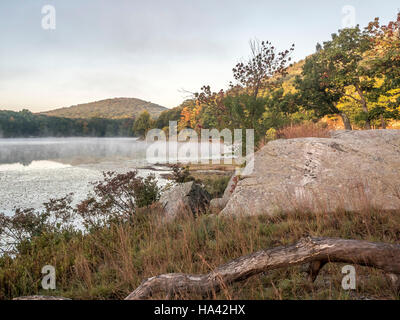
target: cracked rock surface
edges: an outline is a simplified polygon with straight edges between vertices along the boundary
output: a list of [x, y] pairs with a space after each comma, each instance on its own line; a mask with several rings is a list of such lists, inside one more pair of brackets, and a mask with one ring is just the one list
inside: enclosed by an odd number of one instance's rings
[[331, 138], [302, 138], [272, 141], [254, 154], [254, 169], [248, 164], [238, 182], [221, 214], [236, 215], [274, 214], [281, 211], [296, 210], [335, 210], [339, 208], [354, 211], [362, 210], [366, 206], [371, 206], [381, 210], [391, 210], [400, 209], [400, 130], [370, 130], [368, 131], [337, 131], [332, 133]]

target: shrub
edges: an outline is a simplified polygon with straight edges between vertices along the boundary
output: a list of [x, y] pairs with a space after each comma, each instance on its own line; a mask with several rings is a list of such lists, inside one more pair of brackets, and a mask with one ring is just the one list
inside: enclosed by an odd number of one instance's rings
[[137, 176], [137, 170], [121, 174], [110, 172], [103, 173], [104, 181], [94, 183], [94, 195], [90, 195], [87, 199], [78, 204], [76, 208], [72, 208], [72, 193], [60, 199], [52, 199], [44, 205], [44, 210], [24, 209], [17, 209], [11, 217], [0, 213], [0, 253], [12, 255], [22, 251], [33, 239], [48, 234], [72, 234], [79, 233], [78, 223], [82, 222], [87, 232], [96, 228], [122, 223], [132, 222], [138, 208], [148, 207], [160, 199], [160, 190], [154, 175], [150, 175], [145, 178]]
[[136, 209], [146, 207], [159, 200], [160, 196], [160, 189], [157, 184], [157, 180], [153, 174], [149, 175], [145, 178], [139, 177], [137, 170], [119, 174], [113, 172], [107, 172], [103, 173], [104, 177], [104, 181], [94, 183], [94, 196], [90, 196], [85, 200], [80, 203], [77, 207], [77, 213], [82, 217], [84, 224], [87, 228], [103, 226], [118, 221], [128, 221], [136, 213]]
[[171, 179], [178, 183], [184, 183], [192, 181], [196, 180], [195, 179], [195, 178], [191, 176], [188, 166], [182, 167], [180, 165], [176, 164], [172, 166], [172, 177]]
[[45, 210], [35, 210], [31, 208], [27, 209], [16, 209], [14, 214], [10, 217], [0, 212], [0, 252], [3, 254], [14, 254], [22, 250], [23, 246], [28, 243], [35, 237], [45, 234], [54, 233], [73, 232], [74, 228], [74, 221], [76, 217], [75, 213], [70, 205], [72, 194], [59, 199], [50, 199], [44, 206]]

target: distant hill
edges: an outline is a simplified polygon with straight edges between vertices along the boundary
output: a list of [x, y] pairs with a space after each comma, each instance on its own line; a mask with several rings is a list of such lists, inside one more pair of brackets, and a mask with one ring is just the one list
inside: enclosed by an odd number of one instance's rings
[[69, 118], [105, 118], [114, 119], [129, 118], [137, 116], [145, 110], [147, 110], [153, 118], [159, 117], [160, 113], [168, 109], [162, 106], [135, 98], [115, 98], [113, 99], [109, 99], [83, 104], [76, 105], [69, 107], [57, 109], [40, 113], [50, 116]]

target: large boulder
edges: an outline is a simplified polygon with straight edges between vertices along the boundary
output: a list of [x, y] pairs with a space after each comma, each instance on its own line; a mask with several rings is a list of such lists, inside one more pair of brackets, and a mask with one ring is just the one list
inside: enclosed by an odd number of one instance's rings
[[186, 182], [188, 183], [179, 184], [174, 186], [169, 190], [163, 193], [159, 201], [164, 209], [166, 218], [169, 220], [176, 218], [178, 214], [185, 213], [189, 213], [195, 215], [205, 213], [209, 206], [211, 198], [210, 194], [200, 185], [194, 182]]
[[266, 214], [272, 215], [277, 212], [295, 210], [332, 211], [338, 209], [357, 211], [372, 207], [382, 210], [395, 210], [400, 209], [400, 130], [372, 130], [368, 131], [341, 131], [333, 132], [331, 138], [303, 138], [284, 140], [276, 140], [269, 143], [253, 155], [254, 170], [251, 163], [247, 165], [221, 214], [232, 215], [247, 214], [245, 215]]

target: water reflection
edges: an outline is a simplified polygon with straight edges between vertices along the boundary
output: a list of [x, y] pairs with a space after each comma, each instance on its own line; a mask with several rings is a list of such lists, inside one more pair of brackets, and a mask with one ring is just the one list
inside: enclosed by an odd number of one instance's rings
[[46, 170], [59, 169], [71, 167], [70, 165], [66, 165], [58, 162], [41, 160], [42, 161], [33, 161], [28, 164], [26, 163], [0, 164], [0, 172], [11, 171], [19, 171], [40, 170]]
[[[57, 138], [35, 139], [0, 139], [0, 212], [12, 212], [14, 207], [27, 208], [39, 208], [51, 198], [58, 198], [73, 192], [75, 203], [85, 198], [92, 189], [91, 182], [101, 180], [103, 171], [115, 171], [120, 173], [138, 169], [141, 176], [146, 176], [150, 173], [154, 173], [159, 181], [160, 186], [167, 182], [161, 176], [162, 172], [158, 170], [154, 171], [148, 168], [149, 163], [146, 159], [146, 143], [135, 138]], [[207, 159], [219, 158], [219, 153], [215, 154], [211, 150], [210, 155]], [[191, 143], [182, 143], [185, 148], [189, 147]], [[179, 160], [186, 160], [186, 154], [182, 152], [184, 157]], [[189, 154], [187, 160], [192, 159]], [[167, 167], [162, 170], [169, 170]]]
[[[92, 189], [91, 182], [102, 180], [102, 171], [110, 171], [125, 172], [147, 166], [146, 157], [146, 144], [134, 138], [55, 138], [39, 139], [0, 139], [0, 212], [11, 214], [15, 208], [39, 208], [51, 198], [58, 198], [74, 192], [74, 204], [85, 198]], [[139, 169], [139, 175], [146, 176], [150, 173], [155, 173], [161, 184], [161, 172], [144, 169]]]

